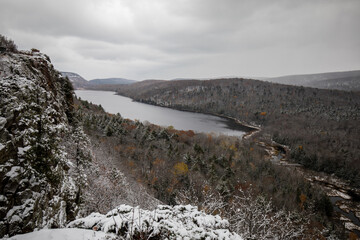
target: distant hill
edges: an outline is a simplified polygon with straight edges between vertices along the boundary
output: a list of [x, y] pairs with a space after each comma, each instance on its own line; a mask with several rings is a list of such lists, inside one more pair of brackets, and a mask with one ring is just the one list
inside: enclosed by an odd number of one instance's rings
[[360, 91], [360, 70], [355, 71], [333, 72], [313, 74], [295, 75], [291, 75], [265, 79], [266, 81], [284, 84], [303, 86], [319, 88], [324, 89], [333, 89], [351, 91]]
[[103, 79], [94, 79], [89, 81], [90, 84], [95, 85], [100, 85], [105, 84], [109, 85], [120, 84], [130, 84], [136, 82], [135, 80], [131, 80], [122, 78], [107, 78]]
[[131, 80], [122, 78], [113, 78], [99, 79], [95, 79], [88, 81], [78, 74], [77, 73], [69, 72], [61, 72], [62, 76], [67, 77], [69, 78], [73, 85], [75, 89], [82, 89], [103, 90], [114, 91], [117, 89], [117, 85], [126, 84], [130, 84], [136, 82], [135, 80]]
[[70, 72], [61, 72], [61, 75], [65, 77], [68, 77], [71, 82], [76, 89], [81, 88], [86, 88], [87, 85], [89, 85], [89, 82], [83, 78], [83, 77], [76, 73]]
[[243, 76], [235, 75], [233, 76], [225, 76], [217, 77], [199, 78], [176, 78], [169, 80], [171, 81], [188, 80], [208, 80], [225, 79], [244, 78], [248, 79], [265, 80], [268, 78], [266, 77], [248, 76]]
[[[265, 81], [283, 84], [301, 86], [325, 89], [329, 89], [351, 91], [360, 91], [360, 69], [355, 71], [333, 72], [312, 74], [292, 75], [270, 78], [256, 77], [252, 77], [252, 79], [257, 79]], [[75, 89], [84, 89], [101, 90], [116, 91], [119, 85], [124, 85], [136, 83], [138, 81], [122, 78], [113, 78], [95, 79], [88, 81], [78, 74], [71, 72], [61, 72], [62, 75], [68, 77], [72, 83]], [[185, 78], [176, 78], [171, 81], [202, 80], [215, 80], [212, 78], [201, 78], [197, 79]], [[146, 80], [146, 82], [151, 81], [165, 81], [163, 80]], [[222, 79], [228, 79], [227, 77]]]

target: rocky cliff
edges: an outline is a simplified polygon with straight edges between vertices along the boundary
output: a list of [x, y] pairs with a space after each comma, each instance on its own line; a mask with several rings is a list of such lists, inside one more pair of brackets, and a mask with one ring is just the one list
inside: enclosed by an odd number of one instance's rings
[[0, 236], [29, 232], [36, 228], [47, 227], [61, 227], [68, 221], [74, 219], [78, 212], [78, 204], [81, 199], [80, 185], [81, 181], [74, 180], [78, 166], [74, 166], [69, 159], [77, 157], [74, 148], [79, 148], [79, 142], [75, 142], [71, 137], [75, 131], [82, 132], [75, 127], [73, 111], [73, 93], [71, 83], [60, 75], [53, 67], [48, 57], [35, 49], [30, 52], [9, 51], [5, 46], [0, 54], [0, 190]]

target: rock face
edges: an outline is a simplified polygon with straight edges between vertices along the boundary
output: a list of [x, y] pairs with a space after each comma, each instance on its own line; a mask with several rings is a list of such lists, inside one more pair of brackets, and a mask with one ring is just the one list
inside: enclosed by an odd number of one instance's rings
[[65, 222], [74, 218], [77, 211], [77, 201], [79, 201], [79, 193], [78, 188], [69, 174], [70, 164], [66, 155], [64, 140], [69, 136], [71, 129], [69, 123], [73, 123], [73, 95], [71, 83], [54, 70], [49, 58], [45, 55], [33, 50], [32, 52], [1, 52], [0, 57], [0, 189], [0, 237], [28, 232], [45, 226], [54, 227], [64, 226]]

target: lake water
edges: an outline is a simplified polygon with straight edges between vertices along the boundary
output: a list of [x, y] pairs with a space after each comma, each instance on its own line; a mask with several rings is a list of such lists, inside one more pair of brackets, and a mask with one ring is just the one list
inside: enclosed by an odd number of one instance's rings
[[211, 115], [174, 110], [169, 108], [155, 106], [147, 104], [132, 101], [132, 99], [117, 95], [113, 92], [105, 91], [77, 90], [75, 92], [77, 96], [84, 100], [100, 105], [105, 109], [105, 111], [113, 114], [120, 113], [122, 117], [134, 120], [136, 119], [142, 122], [147, 121], [154, 124], [162, 126], [172, 126], [176, 129], [181, 130], [192, 130], [196, 132], [202, 132], [220, 134], [235, 136], [243, 136], [245, 132], [249, 130], [245, 127], [237, 124], [232, 120]]

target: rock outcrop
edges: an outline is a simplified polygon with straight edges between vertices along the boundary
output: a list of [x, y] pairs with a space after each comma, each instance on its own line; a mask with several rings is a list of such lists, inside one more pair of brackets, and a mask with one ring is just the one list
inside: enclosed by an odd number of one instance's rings
[[206, 214], [195, 207], [190, 205], [175, 205], [177, 206], [160, 205], [152, 211], [144, 210], [138, 207], [133, 207], [126, 205], [122, 205], [112, 210], [105, 215], [97, 213], [93, 213], [85, 218], [81, 218], [69, 223], [68, 227], [73, 228], [80, 228], [98, 230], [107, 233], [114, 233], [125, 239], [206, 239], [241, 240], [242, 238], [238, 235], [229, 231], [229, 222], [218, 215], [215, 216]]
[[68, 221], [74, 219], [78, 210], [79, 194], [80, 194], [78, 185], [71, 176], [71, 164], [69, 160], [69, 149], [65, 149], [67, 139], [73, 129], [70, 125], [73, 121], [73, 90], [70, 82], [59, 74], [53, 67], [48, 57], [34, 49], [30, 52], [9, 51], [5, 49], [0, 55], [0, 191], [0, 236], [29, 232], [36, 228], [47, 227], [61, 227]]

